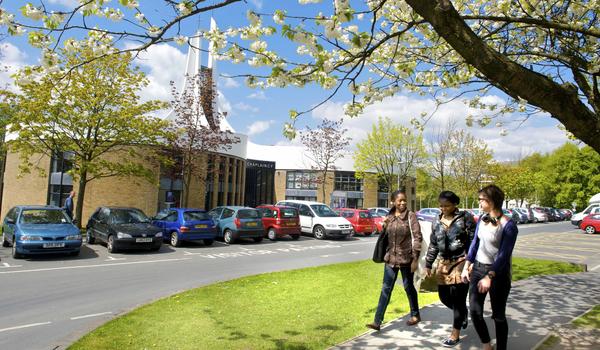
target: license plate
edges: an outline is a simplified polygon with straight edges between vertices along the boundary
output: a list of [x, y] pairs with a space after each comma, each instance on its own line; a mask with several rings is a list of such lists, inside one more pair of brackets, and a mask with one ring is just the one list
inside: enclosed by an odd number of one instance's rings
[[194, 226], [196, 227], [194, 228], [203, 229], [204, 229], [208, 227], [206, 224], [199, 224]]
[[136, 243], [145, 243], [152, 242], [152, 238], [136, 238]]
[[351, 232], [351, 230], [342, 230], [342, 234], [350, 234]]
[[248, 222], [247, 225], [249, 227], [256, 227], [257, 225], [257, 223], [255, 222]]
[[44, 243], [43, 246], [43, 248], [60, 248], [65, 247], [65, 243]]
[[287, 223], [288, 226], [296, 226], [296, 223], [292, 222]]

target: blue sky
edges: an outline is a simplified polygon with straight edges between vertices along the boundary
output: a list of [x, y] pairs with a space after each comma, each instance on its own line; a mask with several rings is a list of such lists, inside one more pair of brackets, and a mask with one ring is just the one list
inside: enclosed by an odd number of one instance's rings
[[[258, 90], [247, 88], [242, 79], [228, 79], [220, 77], [218, 87], [222, 95], [220, 103], [228, 113], [229, 123], [239, 132], [248, 133], [252, 141], [263, 144], [290, 144], [282, 135], [283, 123], [288, 121], [288, 109], [306, 110], [323, 100], [330, 92], [315, 86], [309, 86], [302, 89], [294, 88]], [[532, 118], [518, 128], [508, 127], [510, 133], [506, 136], [499, 136], [500, 129], [492, 126], [485, 128], [476, 127], [468, 128], [470, 132], [485, 140], [494, 151], [495, 157], [500, 160], [514, 160], [536, 151], [547, 152], [563, 144], [567, 139], [563, 131], [557, 128], [557, 121], [546, 116]], [[268, 1], [264, 0], [248, 0], [247, 4], [238, 3], [183, 22], [180, 29], [182, 35], [192, 35], [198, 27], [208, 28], [211, 14], [221, 28], [247, 24], [246, 13], [248, 9], [263, 13], [271, 13], [276, 9], [285, 9], [291, 14], [315, 14], [319, 11], [330, 12], [332, 2], [325, 0], [322, 4], [299, 6], [297, 0]], [[183, 77], [187, 47], [173, 44], [162, 44], [149, 49], [137, 62], [148, 75], [151, 83], [142, 94], [143, 98], [167, 99], [171, 98], [169, 82], [173, 80], [180, 85]], [[378, 117], [386, 116], [408, 127], [411, 118], [419, 115], [422, 110], [433, 110], [433, 102], [425, 97], [401, 93], [368, 108], [362, 117], [344, 121], [353, 140], [351, 147], [364, 137]], [[26, 36], [6, 38], [4, 42], [2, 64], [10, 66], [12, 70], [27, 64], [36, 64], [39, 52], [27, 45]], [[343, 114], [342, 106], [349, 98], [349, 94], [344, 91], [320, 108], [300, 119], [297, 124], [299, 128], [318, 124], [321, 118], [339, 119]], [[464, 117], [472, 111], [459, 100], [442, 107], [428, 125], [424, 136], [429, 136], [435, 128], [443, 127], [449, 119], [457, 120], [459, 127], [464, 127]], [[245, 65], [236, 65], [229, 62], [218, 61], [218, 72], [222, 75], [233, 75], [256, 71]], [[142, 10], [151, 21], [157, 20], [164, 11], [172, 11], [164, 7], [151, 7], [163, 1], [140, 0]], [[269, 48], [288, 56], [294, 54], [296, 48], [276, 35], [269, 41]], [[64, 5], [73, 5], [77, 0], [47, 0], [45, 5], [55, 9], [65, 9]], [[14, 13], [25, 1], [3, 1], [2, 6]], [[506, 97], [497, 90], [485, 97], [491, 101], [502, 101]], [[4, 84], [10, 81], [7, 72], [0, 75], [0, 83]], [[109, 22], [102, 22], [103, 27], [122, 25]], [[207, 55], [203, 53], [202, 64], [206, 64]], [[201, 45], [206, 49], [208, 42]]]

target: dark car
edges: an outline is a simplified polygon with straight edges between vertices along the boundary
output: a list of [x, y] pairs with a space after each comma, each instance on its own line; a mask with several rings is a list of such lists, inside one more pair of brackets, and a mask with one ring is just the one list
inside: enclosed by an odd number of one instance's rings
[[511, 218], [515, 224], [521, 223], [522, 219], [520, 214], [513, 210], [509, 209], [502, 209], [505, 216], [511, 217]]
[[113, 253], [123, 249], [138, 249], [143, 248], [158, 251], [162, 245], [163, 237], [163, 233], [160, 228], [151, 224], [151, 220], [139, 209], [126, 207], [99, 207], [91, 216], [87, 224], [86, 231], [87, 229], [86, 242], [91, 245], [98, 241], [105, 242], [109, 253]]
[[212, 245], [217, 234], [217, 228], [211, 216], [205, 211], [200, 209], [186, 208], [171, 208], [160, 211], [152, 220], [152, 224], [162, 229], [164, 240], [168, 240], [172, 246], [179, 247], [184, 241], [193, 241], [202, 240], [205, 245]]
[[290, 236], [295, 240], [299, 239], [301, 232], [300, 219], [296, 208], [283, 206], [271, 205], [261, 205], [256, 208], [262, 213], [262, 221], [265, 232], [267, 236], [270, 240], [275, 240], [280, 237], [286, 236]]

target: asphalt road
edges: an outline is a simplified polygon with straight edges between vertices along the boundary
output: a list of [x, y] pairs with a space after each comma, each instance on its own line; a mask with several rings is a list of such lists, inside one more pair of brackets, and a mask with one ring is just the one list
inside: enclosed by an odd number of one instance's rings
[[[0, 248], [0, 349], [30, 350], [41, 349], [63, 349], [84, 334], [105, 322], [136, 307], [152, 301], [187, 289], [248, 275], [320, 265], [367, 259], [371, 256], [376, 237], [357, 237], [343, 241], [321, 241], [308, 237], [302, 237], [297, 241], [283, 239], [276, 242], [264, 241], [258, 245], [250, 242], [228, 246], [218, 241], [210, 247], [192, 243], [175, 249], [165, 244], [159, 252], [137, 252], [108, 254], [105, 247], [100, 245], [84, 246], [80, 257], [47, 257], [19, 260], [10, 259], [10, 248]], [[556, 237], [577, 237], [569, 246], [576, 251], [590, 247], [588, 240], [593, 239], [592, 243], [600, 245], [600, 235], [593, 237], [578, 232], [568, 223], [521, 225], [516, 255], [532, 256], [537, 253], [531, 249], [546, 237], [555, 237], [547, 242], [556, 242]], [[598, 259], [592, 251], [573, 259], [579, 262]], [[547, 252], [557, 251], [551, 246], [545, 246]]]

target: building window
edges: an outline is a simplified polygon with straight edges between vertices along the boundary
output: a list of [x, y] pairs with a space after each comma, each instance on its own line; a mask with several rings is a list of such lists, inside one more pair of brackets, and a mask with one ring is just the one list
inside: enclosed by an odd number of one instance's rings
[[390, 204], [388, 199], [378, 199], [378, 203], [377, 206], [380, 207], [386, 208], [390, 207]]
[[68, 173], [73, 167], [73, 153], [69, 152], [57, 152], [51, 159], [50, 174], [49, 179], [47, 199], [47, 204], [62, 207], [66, 199], [73, 189], [72, 177]]
[[161, 173], [159, 185], [158, 200], [158, 211], [170, 208], [180, 207], [181, 195], [183, 187], [183, 180], [182, 157], [175, 157], [173, 166], [167, 167], [161, 167]]
[[363, 183], [362, 179], [357, 179], [354, 172], [335, 172], [335, 183], [334, 190], [341, 191], [363, 191]]
[[389, 188], [385, 180], [380, 178], [378, 180], [378, 192], [382, 192], [387, 193], [389, 190]]
[[300, 171], [288, 171], [287, 174], [286, 189], [305, 189], [314, 190], [318, 188], [318, 176], [316, 172]]
[[316, 202], [317, 200], [317, 198], [316, 197], [298, 196], [285, 196], [285, 200], [298, 200], [311, 201]]

